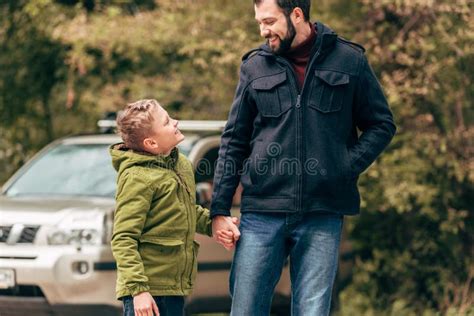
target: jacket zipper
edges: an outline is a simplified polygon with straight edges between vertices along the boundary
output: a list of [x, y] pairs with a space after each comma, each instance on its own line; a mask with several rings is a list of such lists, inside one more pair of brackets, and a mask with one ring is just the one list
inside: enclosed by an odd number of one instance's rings
[[297, 114], [297, 146], [298, 158], [300, 162], [301, 174], [298, 178], [297, 185], [297, 191], [296, 208], [297, 212], [302, 212], [302, 190], [304, 170], [303, 157], [303, 152], [302, 145], [303, 147], [302, 127], [302, 123], [303, 117], [302, 119], [301, 98], [301, 90], [299, 95], [298, 93], [296, 107], [298, 111]]
[[[181, 289], [184, 293], [184, 284], [183, 284], [186, 273], [186, 271], [188, 267], [188, 260], [187, 251], [188, 245], [187, 247], [189, 237], [189, 233], [191, 229], [189, 220], [190, 210], [188, 209], [188, 205], [186, 195], [182, 189], [182, 193], [184, 205], [186, 209], [186, 216], [188, 228], [188, 235], [187, 233], [184, 247], [185, 245], [185, 262], [184, 269], [181, 276]], [[175, 172], [178, 178], [179, 183], [183, 186], [188, 194], [189, 196], [190, 192], [190, 191], [178, 170], [174, 169]]]
[[[285, 65], [286, 65], [292, 75], [292, 79], [293, 85], [298, 94], [297, 95], [297, 99], [295, 107], [297, 111], [296, 118], [296, 152], [299, 160], [301, 163], [301, 155], [302, 157], [301, 148], [302, 143], [301, 136], [301, 127], [300, 127], [302, 120], [301, 115], [302, 117], [301, 110], [301, 97], [302, 91], [299, 90], [299, 88], [294, 70], [290, 63], [285, 59], [281, 57], [277, 57], [277, 61], [278, 60]], [[300, 186], [302, 181], [301, 180], [301, 175], [298, 175], [296, 182], [296, 194], [295, 207], [297, 212], [299, 212], [301, 208], [301, 190]]]
[[301, 107], [302, 97], [306, 87], [307, 83], [307, 78], [311, 71], [312, 66], [315, 61], [318, 57], [320, 53], [320, 46], [309, 62], [308, 67], [307, 65], [303, 86], [300, 92], [297, 82], [296, 76], [293, 68], [287, 60], [281, 57], [276, 57], [279, 61], [286, 65], [292, 74], [293, 80], [293, 84], [298, 92], [296, 106], [297, 110], [296, 129], [297, 133], [296, 138], [296, 149], [300, 164], [301, 171], [301, 175], [297, 178], [296, 193], [296, 211], [301, 213], [302, 209], [302, 188], [304, 181], [303, 144], [303, 134], [302, 132], [303, 128], [302, 105]]
[[[304, 144], [303, 139], [303, 135], [301, 135], [301, 147], [300, 160], [302, 163], [303, 167], [303, 171], [300, 180], [299, 204], [299, 208], [297, 208], [301, 211], [303, 207], [303, 186], [305, 178], [305, 174], [304, 170], [306, 163], [303, 163], [304, 156], [303, 149]], [[319, 55], [321, 46], [320, 46], [311, 59], [306, 69], [303, 85], [301, 92], [301, 96], [305, 90], [305, 88], [307, 85], [308, 79], [307, 81], [308, 76], [311, 76], [312, 71], [312, 67]], [[304, 130], [303, 129], [302, 125], [303, 125], [302, 111], [300, 111], [301, 115], [301, 127], [300, 131]]]
[[[194, 241], [193, 240], [191, 247], [192, 253], [191, 264], [189, 267], [190, 272], [189, 273], [189, 280], [191, 284], [191, 279], [194, 267], [194, 262], [198, 259], [194, 256], [197, 256], [197, 252], [195, 255], [194, 245]], [[191, 222], [188, 217], [193, 215], [190, 213], [195, 211], [194, 209], [190, 208], [191, 203], [186, 203], [186, 207], [188, 211], [187, 213], [188, 227], [188, 233], [191, 229], [191, 227], [189, 223]], [[178, 176], [178, 177], [182, 183], [186, 190], [188, 194], [187, 197], [191, 197], [191, 191], [187, 185], [186, 184], [181, 175], [177, 170], [176, 172]], [[187, 273], [185, 271], [183, 274]]]

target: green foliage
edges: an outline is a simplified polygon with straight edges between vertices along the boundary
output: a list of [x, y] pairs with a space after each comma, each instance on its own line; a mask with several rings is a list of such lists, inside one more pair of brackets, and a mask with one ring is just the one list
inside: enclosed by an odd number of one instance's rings
[[[95, 130], [95, 123], [102, 113], [123, 108], [128, 102], [143, 98], [157, 98], [172, 115], [181, 119], [225, 119], [232, 100], [241, 55], [258, 42], [258, 32], [248, 32], [258, 28], [253, 20], [251, 3], [236, 5], [234, 1], [134, 1], [130, 0], [110, 1], [55, 1], [51, 0], [19, 1], [0, 2], [0, 10], [5, 19], [0, 20], [0, 36], [2, 47], [0, 54], [0, 114], [3, 122], [0, 131], [8, 136], [0, 149], [0, 155], [20, 143], [26, 158], [54, 138], [68, 134]], [[0, 168], [0, 184], [20, 165], [8, 158], [3, 164], [10, 167]]]
[[[91, 14], [84, 12], [78, 15], [70, 22], [58, 28], [58, 33], [62, 41], [71, 45], [68, 57], [73, 83], [71, 87], [78, 93], [79, 102], [93, 103], [105, 110], [116, 110], [122, 108], [129, 101], [147, 97], [155, 97], [172, 112], [182, 118], [225, 118], [233, 93], [240, 56], [253, 45], [251, 38], [252, 33], [248, 31], [252, 16], [246, 13], [251, 10], [251, 6], [235, 6], [233, 1], [216, 1], [160, 1], [158, 10], [139, 12], [133, 15], [125, 14], [118, 6], [109, 6], [105, 11], [98, 11]], [[236, 18], [238, 16], [249, 18]]]
[[379, 74], [398, 123], [399, 131], [390, 148], [360, 180], [363, 210], [361, 216], [351, 221], [348, 227], [354, 252], [354, 269], [352, 283], [340, 294], [341, 315], [474, 315], [472, 290], [474, 273], [473, 256], [474, 150], [473, 106], [474, 30], [472, 5], [464, 1], [363, 1], [357, 13], [366, 15], [357, 28], [362, 30], [355, 35], [368, 49], [369, 58]]
[[64, 51], [63, 45], [50, 37], [51, 30], [65, 17], [47, 0], [37, 1], [15, 1], [11, 0], [0, 4], [0, 13], [2, 17], [0, 24], [0, 117], [2, 123], [0, 130], [1, 139], [0, 146], [0, 157], [2, 157], [0, 167], [0, 182], [15, 169], [19, 166], [24, 157], [36, 151], [43, 145], [53, 139], [55, 135], [53, 126], [51, 96], [54, 86], [64, 78], [64, 69], [61, 62]]

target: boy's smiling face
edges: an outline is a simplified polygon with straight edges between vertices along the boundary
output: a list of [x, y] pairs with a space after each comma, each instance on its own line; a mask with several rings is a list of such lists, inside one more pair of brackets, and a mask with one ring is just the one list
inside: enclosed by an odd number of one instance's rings
[[152, 113], [153, 119], [152, 127], [150, 135], [142, 141], [145, 150], [153, 154], [161, 154], [168, 155], [185, 137], [178, 128], [178, 121], [170, 118], [167, 112], [159, 105]]

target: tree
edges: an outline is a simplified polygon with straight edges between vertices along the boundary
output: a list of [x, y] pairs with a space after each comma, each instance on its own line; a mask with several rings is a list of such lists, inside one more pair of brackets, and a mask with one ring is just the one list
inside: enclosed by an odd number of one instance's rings
[[231, 103], [240, 58], [245, 51], [254, 46], [253, 40], [258, 37], [258, 32], [248, 32], [250, 23], [256, 29], [251, 15], [241, 13], [252, 8], [251, 1], [245, 5], [236, 5], [234, 1], [213, 1], [159, 1], [155, 10], [139, 10], [131, 12], [119, 6], [108, 6], [92, 13], [84, 12], [78, 15], [70, 22], [58, 28], [61, 40], [72, 47], [69, 53], [70, 65], [74, 82], [73, 87], [81, 103], [95, 103], [104, 110], [117, 110], [123, 108], [126, 103], [140, 98], [151, 97], [158, 99], [172, 114], [182, 118], [191, 118], [224, 119]]
[[[382, 83], [398, 124], [398, 132], [389, 148], [360, 179], [362, 211], [360, 216], [346, 220], [354, 261], [352, 277], [340, 294], [339, 315], [459, 315], [472, 313], [473, 241], [474, 170], [473, 85], [474, 61], [474, 21], [472, 0], [423, 0], [313, 0], [313, 18], [327, 23], [341, 35], [364, 45], [369, 59]], [[7, 0], [0, 3], [0, 118], [0, 183], [50, 139], [68, 134], [95, 130], [95, 121], [106, 111], [121, 109], [127, 102], [150, 97], [158, 99], [172, 115], [182, 119], [226, 119], [238, 78], [238, 68], [242, 54], [261, 43], [253, 14], [253, 1], [217, 0]]]
[[366, 46], [370, 59], [380, 76], [400, 129], [389, 150], [361, 179], [363, 206], [362, 215], [350, 223], [349, 229], [354, 248], [355, 264], [352, 282], [341, 294], [341, 315], [357, 314], [372, 315], [388, 314], [397, 315], [464, 314], [473, 313], [472, 279], [474, 275], [473, 255], [473, 207], [474, 203], [473, 116], [474, 24], [472, 3], [464, 1], [371, 1], [361, 0], [358, 15], [364, 17], [357, 26], [356, 38]]
[[3, 159], [0, 168], [0, 180], [9, 174], [21, 164], [24, 157], [33, 152], [56, 136], [53, 121], [53, 104], [52, 96], [54, 88], [60, 83], [65, 74], [65, 68], [63, 62], [65, 51], [65, 46], [51, 38], [50, 34], [53, 28], [65, 18], [49, 1], [16, 1], [12, 0], [0, 3], [0, 14], [4, 17], [0, 21], [0, 116], [2, 122], [0, 133], [2, 140], [0, 147], [0, 155]]

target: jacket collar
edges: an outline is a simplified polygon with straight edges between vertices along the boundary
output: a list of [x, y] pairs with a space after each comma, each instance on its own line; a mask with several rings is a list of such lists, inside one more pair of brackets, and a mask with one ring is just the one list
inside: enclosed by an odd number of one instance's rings
[[117, 170], [121, 169], [125, 169], [133, 165], [153, 165], [168, 169], [175, 169], [179, 158], [179, 152], [178, 148], [174, 148], [169, 155], [155, 155], [147, 152], [134, 150], [126, 147], [123, 142], [116, 144], [110, 146], [110, 150], [114, 167]]

